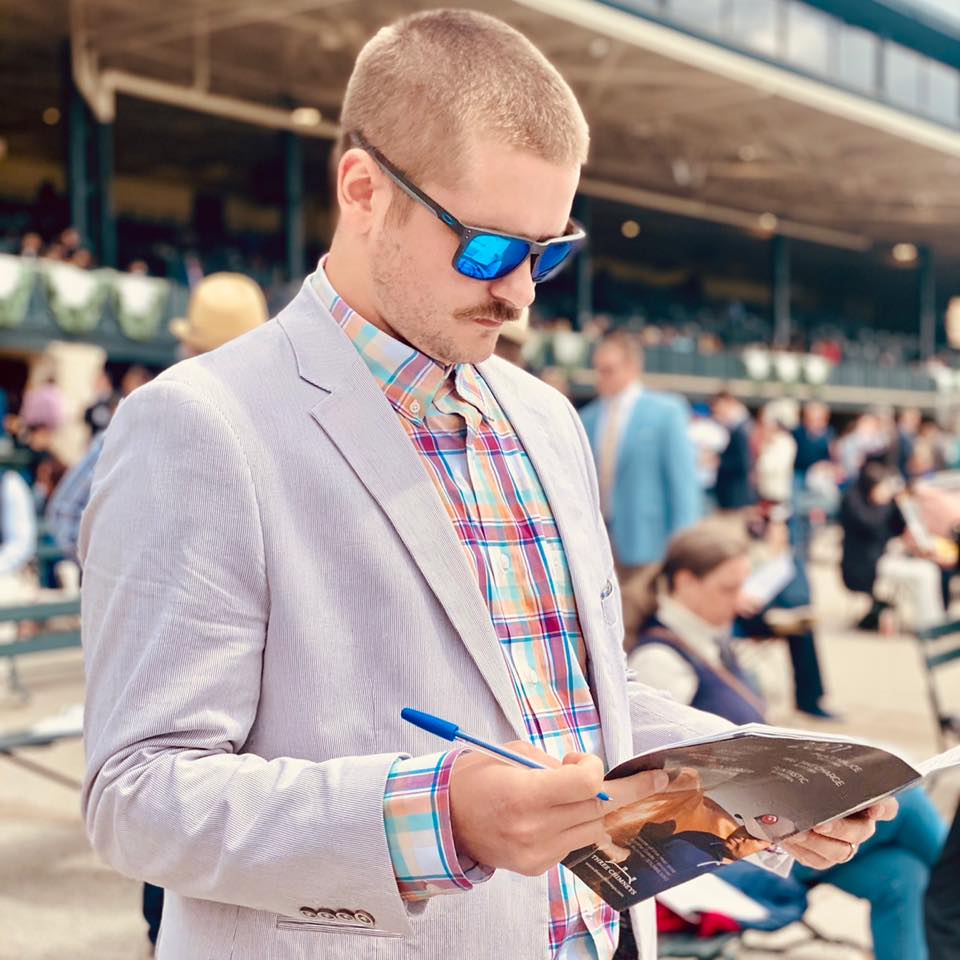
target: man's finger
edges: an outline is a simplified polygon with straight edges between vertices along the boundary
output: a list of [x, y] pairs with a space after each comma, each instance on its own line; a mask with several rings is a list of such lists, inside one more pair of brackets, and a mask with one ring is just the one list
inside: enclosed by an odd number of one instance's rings
[[534, 771], [538, 776], [530, 778], [531, 786], [530, 802], [534, 805], [547, 807], [573, 803], [589, 799], [604, 789], [603, 780], [603, 763], [599, 757], [587, 754], [577, 754], [575, 760], [571, 760], [569, 755], [559, 767], [538, 772]]
[[560, 860], [572, 851], [595, 845], [600, 846], [612, 843], [611, 839], [604, 829], [600, 820], [593, 823], [583, 824], [567, 829], [557, 836], [558, 856]]
[[817, 835], [856, 845], [862, 844], [874, 834], [876, 828], [874, 819], [869, 817], [852, 816], [844, 819], [831, 821], [815, 827], [813, 832]]
[[865, 811], [872, 819], [880, 821], [891, 821], [896, 817], [899, 811], [899, 802], [893, 797], [888, 797], [869, 808]]
[[851, 852], [856, 846], [844, 841], [823, 836], [818, 833], [811, 831], [793, 838], [783, 844], [785, 849], [805, 865], [818, 869], [825, 869], [851, 860]]
[[638, 802], [650, 796], [666, 791], [669, 785], [669, 777], [665, 770], [653, 770], [643, 772], [624, 778], [606, 782], [604, 788], [611, 799], [607, 807], [607, 812], [612, 812], [626, 805]]

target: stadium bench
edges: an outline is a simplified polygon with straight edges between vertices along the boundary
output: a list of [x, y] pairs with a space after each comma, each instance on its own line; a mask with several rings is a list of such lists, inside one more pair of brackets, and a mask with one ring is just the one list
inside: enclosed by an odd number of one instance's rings
[[953, 705], [954, 713], [949, 712], [949, 708], [942, 700], [936, 675], [936, 671], [950, 663], [960, 660], [960, 620], [955, 620], [916, 632], [926, 681], [929, 701], [936, 727], [937, 740], [941, 750], [946, 749], [950, 738], [960, 739], [960, 703]]
[[[79, 626], [76, 621], [80, 613], [80, 596], [71, 599], [7, 606], [0, 606], [0, 624], [9, 623], [19, 626], [27, 623], [43, 625], [37, 632], [8, 643], [0, 643], [0, 657], [7, 659], [9, 665], [7, 682], [8, 690], [25, 700], [28, 694], [19, 677], [16, 658], [35, 653], [80, 646], [81, 638]], [[61, 618], [69, 618], [66, 623], [50, 624]]]

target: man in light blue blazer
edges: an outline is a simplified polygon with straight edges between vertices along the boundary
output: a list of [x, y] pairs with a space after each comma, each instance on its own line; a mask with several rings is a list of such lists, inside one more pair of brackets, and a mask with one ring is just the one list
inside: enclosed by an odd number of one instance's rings
[[[604, 770], [640, 750], [727, 727], [723, 720], [679, 704], [626, 675], [613, 559], [598, 508], [596, 476], [580, 420], [562, 395], [492, 353], [501, 328], [534, 300], [534, 288], [572, 255], [583, 234], [568, 219], [587, 146], [587, 127], [570, 89], [538, 51], [511, 27], [473, 10], [413, 14], [377, 34], [360, 53], [340, 114], [345, 136], [337, 170], [338, 224], [329, 254], [280, 316], [217, 350], [177, 365], [124, 401], [108, 431], [81, 531], [84, 650], [87, 670], [85, 819], [93, 846], [114, 868], [167, 889], [158, 960], [488, 960], [611, 960], [618, 938], [618, 915], [558, 864], [570, 851], [603, 841], [605, 810], [656, 791], [662, 770], [605, 784], [613, 804], [597, 800]], [[542, 761], [549, 769], [518, 769], [473, 752], [459, 753], [400, 720], [404, 705], [423, 709]], [[786, 842], [791, 853], [814, 865], [844, 861], [874, 829], [865, 816]], [[647, 901], [632, 912], [643, 960], [656, 958], [653, 904]], [[566, 614], [538, 619], [537, 606]]]
[[662, 559], [668, 541], [677, 531], [696, 522], [702, 514], [702, 498], [697, 479], [695, 450], [688, 433], [688, 412], [685, 401], [678, 397], [645, 389], [641, 384], [642, 358], [639, 347], [626, 332], [614, 332], [603, 339], [593, 354], [598, 398], [580, 411], [597, 465], [602, 510], [623, 582], [639, 568]]

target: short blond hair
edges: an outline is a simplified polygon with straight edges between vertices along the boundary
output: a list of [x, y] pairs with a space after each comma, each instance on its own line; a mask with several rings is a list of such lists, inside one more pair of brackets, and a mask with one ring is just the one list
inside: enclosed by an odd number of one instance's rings
[[586, 163], [589, 140], [588, 126], [574, 94], [560, 74], [527, 38], [497, 18], [471, 10], [432, 10], [409, 15], [380, 30], [360, 51], [346, 89], [341, 115], [341, 152], [353, 145], [349, 135], [359, 133], [415, 181], [433, 180], [454, 186], [472, 135], [487, 138], [529, 152], [557, 165]]

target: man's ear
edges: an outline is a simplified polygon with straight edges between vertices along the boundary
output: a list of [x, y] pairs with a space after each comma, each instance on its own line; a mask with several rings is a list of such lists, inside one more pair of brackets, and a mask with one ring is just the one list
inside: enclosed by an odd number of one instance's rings
[[336, 183], [340, 220], [354, 232], [365, 234], [370, 229], [383, 197], [388, 201], [385, 179], [369, 154], [358, 148], [351, 148], [343, 153], [338, 163]]

